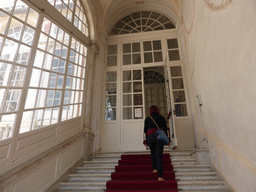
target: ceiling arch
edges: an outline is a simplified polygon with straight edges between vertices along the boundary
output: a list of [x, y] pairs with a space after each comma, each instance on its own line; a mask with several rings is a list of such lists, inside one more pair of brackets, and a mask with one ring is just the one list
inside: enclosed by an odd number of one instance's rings
[[171, 3], [164, 3], [164, 0], [160, 1], [151, 0], [145, 1], [135, 1], [137, 0], [122, 1], [123, 3], [116, 4], [114, 0], [111, 0], [113, 4], [109, 6], [109, 10], [108, 11], [103, 18], [101, 25], [102, 25], [102, 28], [108, 35], [115, 24], [116, 24], [118, 20], [129, 14], [139, 11], [150, 11], [157, 12], [166, 16], [171, 20], [176, 27], [180, 21], [180, 11]]

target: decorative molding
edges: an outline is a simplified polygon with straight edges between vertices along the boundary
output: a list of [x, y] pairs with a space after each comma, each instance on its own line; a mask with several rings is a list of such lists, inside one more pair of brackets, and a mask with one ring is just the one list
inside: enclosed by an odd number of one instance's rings
[[194, 20], [195, 6], [195, 0], [193, 0], [193, 9], [192, 18], [192, 22], [190, 28], [191, 29], [187, 29], [187, 28], [184, 21], [183, 12], [183, 8], [182, 10], [181, 13], [182, 11], [181, 19], [181, 23], [182, 23], [187, 34], [190, 34], [193, 28], [194, 24]]
[[233, 0], [223, 0], [221, 4], [217, 5], [214, 3], [210, 2], [210, 0], [204, 0], [204, 1], [207, 5], [212, 11], [220, 11], [228, 8], [229, 5], [233, 3]]

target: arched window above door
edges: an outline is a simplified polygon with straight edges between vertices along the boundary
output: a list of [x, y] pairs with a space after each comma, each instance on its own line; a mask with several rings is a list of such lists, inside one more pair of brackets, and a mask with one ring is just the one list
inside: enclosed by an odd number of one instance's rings
[[142, 32], [155, 31], [169, 29], [175, 28], [174, 24], [173, 24], [169, 18], [159, 13], [148, 11], [144, 11], [140, 12], [136, 12], [127, 16], [124, 17], [116, 23], [112, 30], [111, 29], [110, 35], [117, 35], [133, 33], [138, 33]]

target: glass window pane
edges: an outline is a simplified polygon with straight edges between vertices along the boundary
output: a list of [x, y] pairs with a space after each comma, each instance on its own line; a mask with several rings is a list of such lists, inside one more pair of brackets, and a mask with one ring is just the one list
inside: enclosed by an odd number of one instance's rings
[[51, 106], [53, 106], [53, 100], [55, 91], [53, 90], [48, 90], [47, 94], [46, 107]]
[[6, 63], [0, 62], [0, 85], [5, 86], [7, 85], [10, 73], [12, 72], [12, 66], [13, 66], [12, 64], [8, 64]]
[[152, 48], [151, 41], [146, 41], [148, 42], [143, 42], [144, 51], [152, 51]]
[[162, 62], [163, 61], [162, 52], [154, 52], [154, 62]]
[[187, 112], [186, 104], [175, 104], [175, 109], [177, 118], [179, 116], [187, 116], [188, 115]]
[[37, 50], [35, 59], [34, 64], [34, 66], [41, 68], [42, 68], [43, 61], [44, 57], [44, 52]]
[[153, 60], [152, 53], [144, 53], [144, 61], [145, 63], [149, 63], [153, 62]]
[[33, 45], [32, 44], [34, 38], [35, 30], [32, 28], [28, 26], [25, 26], [24, 34], [23, 34], [22, 38], [22, 42], [29, 45]]
[[132, 43], [132, 52], [140, 52], [140, 43]]
[[32, 124], [32, 129], [34, 130], [39, 129], [42, 125], [43, 114], [43, 110], [41, 108], [40, 110], [36, 110], [34, 116], [34, 118]]
[[0, 4], [0, 8], [1, 8], [6, 11], [10, 13], [11, 13], [12, 9], [13, 9], [15, 0], [9, 0], [7, 1], [2, 1]]
[[23, 80], [25, 76], [26, 69], [25, 67], [15, 66], [15, 67], [13, 71], [11, 82], [11, 84], [9, 85], [14, 86], [21, 87], [23, 84]]
[[107, 83], [106, 86], [106, 94], [116, 94], [116, 83]]
[[130, 81], [131, 79], [131, 71], [123, 71], [123, 81]]
[[27, 23], [33, 26], [34, 27], [36, 27], [38, 19], [38, 13], [31, 8], [30, 7], [28, 18], [27, 19]]
[[118, 54], [117, 53], [117, 45], [108, 45], [108, 55]]
[[[9, 15], [6, 14], [0, 10], [0, 16], [1, 24], [0, 33], [3, 34], [4, 34], [6, 29], [9, 18]], [[0, 6], [1, 8], [1, 3]]]
[[46, 90], [39, 90], [38, 94], [36, 107], [38, 108], [45, 107], [45, 102], [46, 94]]
[[106, 96], [106, 107], [115, 107], [116, 105], [116, 96]]
[[132, 55], [133, 57], [133, 64], [140, 64], [141, 62], [141, 55], [139, 54], [134, 54]]
[[1, 59], [9, 61], [14, 61], [14, 58], [17, 51], [18, 45], [19, 44], [15, 42], [7, 39], [6, 38], [5, 42], [1, 55]]
[[105, 120], [107, 121], [116, 120], [116, 108], [107, 108], [109, 109], [105, 109]]
[[132, 119], [132, 108], [130, 107], [127, 107], [123, 108], [123, 119]]
[[123, 95], [123, 106], [131, 106], [132, 104], [132, 95]]
[[131, 44], [123, 44], [123, 53], [131, 53]]
[[27, 46], [23, 45], [20, 45], [20, 46], [16, 62], [24, 65], [27, 65], [30, 54], [30, 52], [31, 48]]
[[184, 87], [183, 83], [183, 79], [182, 78], [178, 78], [176, 79], [172, 79], [172, 83], [173, 89], [183, 89]]
[[159, 40], [157, 41], [153, 41], [153, 50], [162, 50], [161, 45], [161, 41]]
[[117, 66], [117, 56], [108, 56], [107, 59], [107, 66]]
[[8, 34], [7, 34], [8, 36], [17, 40], [20, 40], [22, 30], [23, 26], [23, 23], [22, 23], [17, 20], [13, 18], [12, 18], [9, 30], [8, 29]]
[[142, 92], [142, 82], [133, 82], [133, 92]]
[[[6, 92], [6, 89], [0, 89], [0, 106], [2, 106], [5, 104], [3, 102], [5, 101], [3, 99]], [[0, 108], [1, 109], [3, 107]]]
[[127, 82], [123, 83], [123, 93], [131, 93], [131, 83], [130, 82]]
[[25, 106], [25, 109], [32, 108], [36, 107], [35, 106], [36, 99], [37, 93], [37, 89], [29, 89], [27, 95]]
[[56, 106], [60, 105], [61, 97], [61, 95], [62, 91], [56, 91], [55, 95], [54, 106]]
[[141, 76], [141, 70], [133, 70], [133, 80], [141, 80], [142, 79]]
[[43, 126], [51, 125], [50, 124], [51, 119], [52, 109], [50, 108], [46, 108], [48, 109], [45, 109], [44, 113]]
[[5, 105], [4, 112], [8, 112], [15, 111], [17, 110], [19, 99], [21, 91], [22, 90], [14, 89], [10, 89], [7, 94], [6, 102]]
[[9, 115], [3, 115], [1, 119], [0, 126], [1, 124], [1, 129], [0, 129], [2, 133], [0, 136], [0, 140], [6, 139], [11, 137], [12, 135], [13, 125], [15, 121], [16, 115], [17, 114], [11, 114]]
[[32, 111], [26, 111], [28, 112], [23, 112], [22, 120], [20, 128], [19, 133], [22, 133], [30, 131], [32, 121], [33, 115], [34, 112]]
[[183, 91], [173, 91], [174, 98], [174, 102], [185, 102], [186, 101], [185, 96], [185, 92]]
[[63, 106], [62, 115], [62, 120], [61, 118], [62, 121], [67, 119], [68, 107], [69, 106]]
[[182, 76], [181, 66], [174, 66], [176, 67], [171, 67], [171, 76], [174, 77]]
[[178, 48], [178, 44], [177, 39], [169, 39], [167, 40], [168, 48], [169, 49]]
[[178, 50], [174, 50], [170, 51], [169, 49], [169, 61], [180, 60], [179, 51]]
[[54, 124], [58, 122], [59, 110], [58, 106], [57, 108], [53, 108], [52, 115], [51, 124]]
[[107, 82], [116, 82], [117, 80], [117, 72], [113, 71], [115, 72], [107, 72]]
[[130, 54], [128, 55], [123, 55], [123, 65], [130, 65], [131, 63], [131, 55]]
[[28, 8], [27, 4], [23, 3], [23, 2], [18, 0], [16, 3], [15, 9], [13, 14], [17, 17], [24, 21], [25, 21], [28, 10]]
[[142, 94], [134, 94], [134, 105], [143, 105], [142, 96]]
[[[33, 87], [38, 87], [41, 74], [41, 70], [35, 69], [33, 69], [31, 79], [33, 79], [33, 81], [30, 81], [30, 85], [28, 86]], [[46, 83], [44, 82], [46, 81], [42, 81], [43, 78], [44, 80], [46, 77], [47, 74], [44, 72], [43, 73], [42, 78], [41, 78], [41, 83], [43, 82]], [[48, 77], [47, 79], [47, 83], [48, 81]], [[48, 84], [47, 85], [48, 87]]]
[[57, 74], [55, 73], [51, 73], [50, 78], [49, 84], [49, 88], [55, 88], [56, 86], [56, 84], [57, 80], [56, 82], [57, 78]]

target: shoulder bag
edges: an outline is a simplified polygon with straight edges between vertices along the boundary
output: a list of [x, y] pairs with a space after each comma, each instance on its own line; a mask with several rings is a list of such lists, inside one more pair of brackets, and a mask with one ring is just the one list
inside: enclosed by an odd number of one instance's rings
[[169, 142], [169, 139], [164, 131], [159, 128], [159, 127], [151, 116], [149, 116], [157, 127], [159, 129], [155, 132], [157, 135], [157, 139], [159, 140], [165, 145], [169, 144], [170, 140]]

